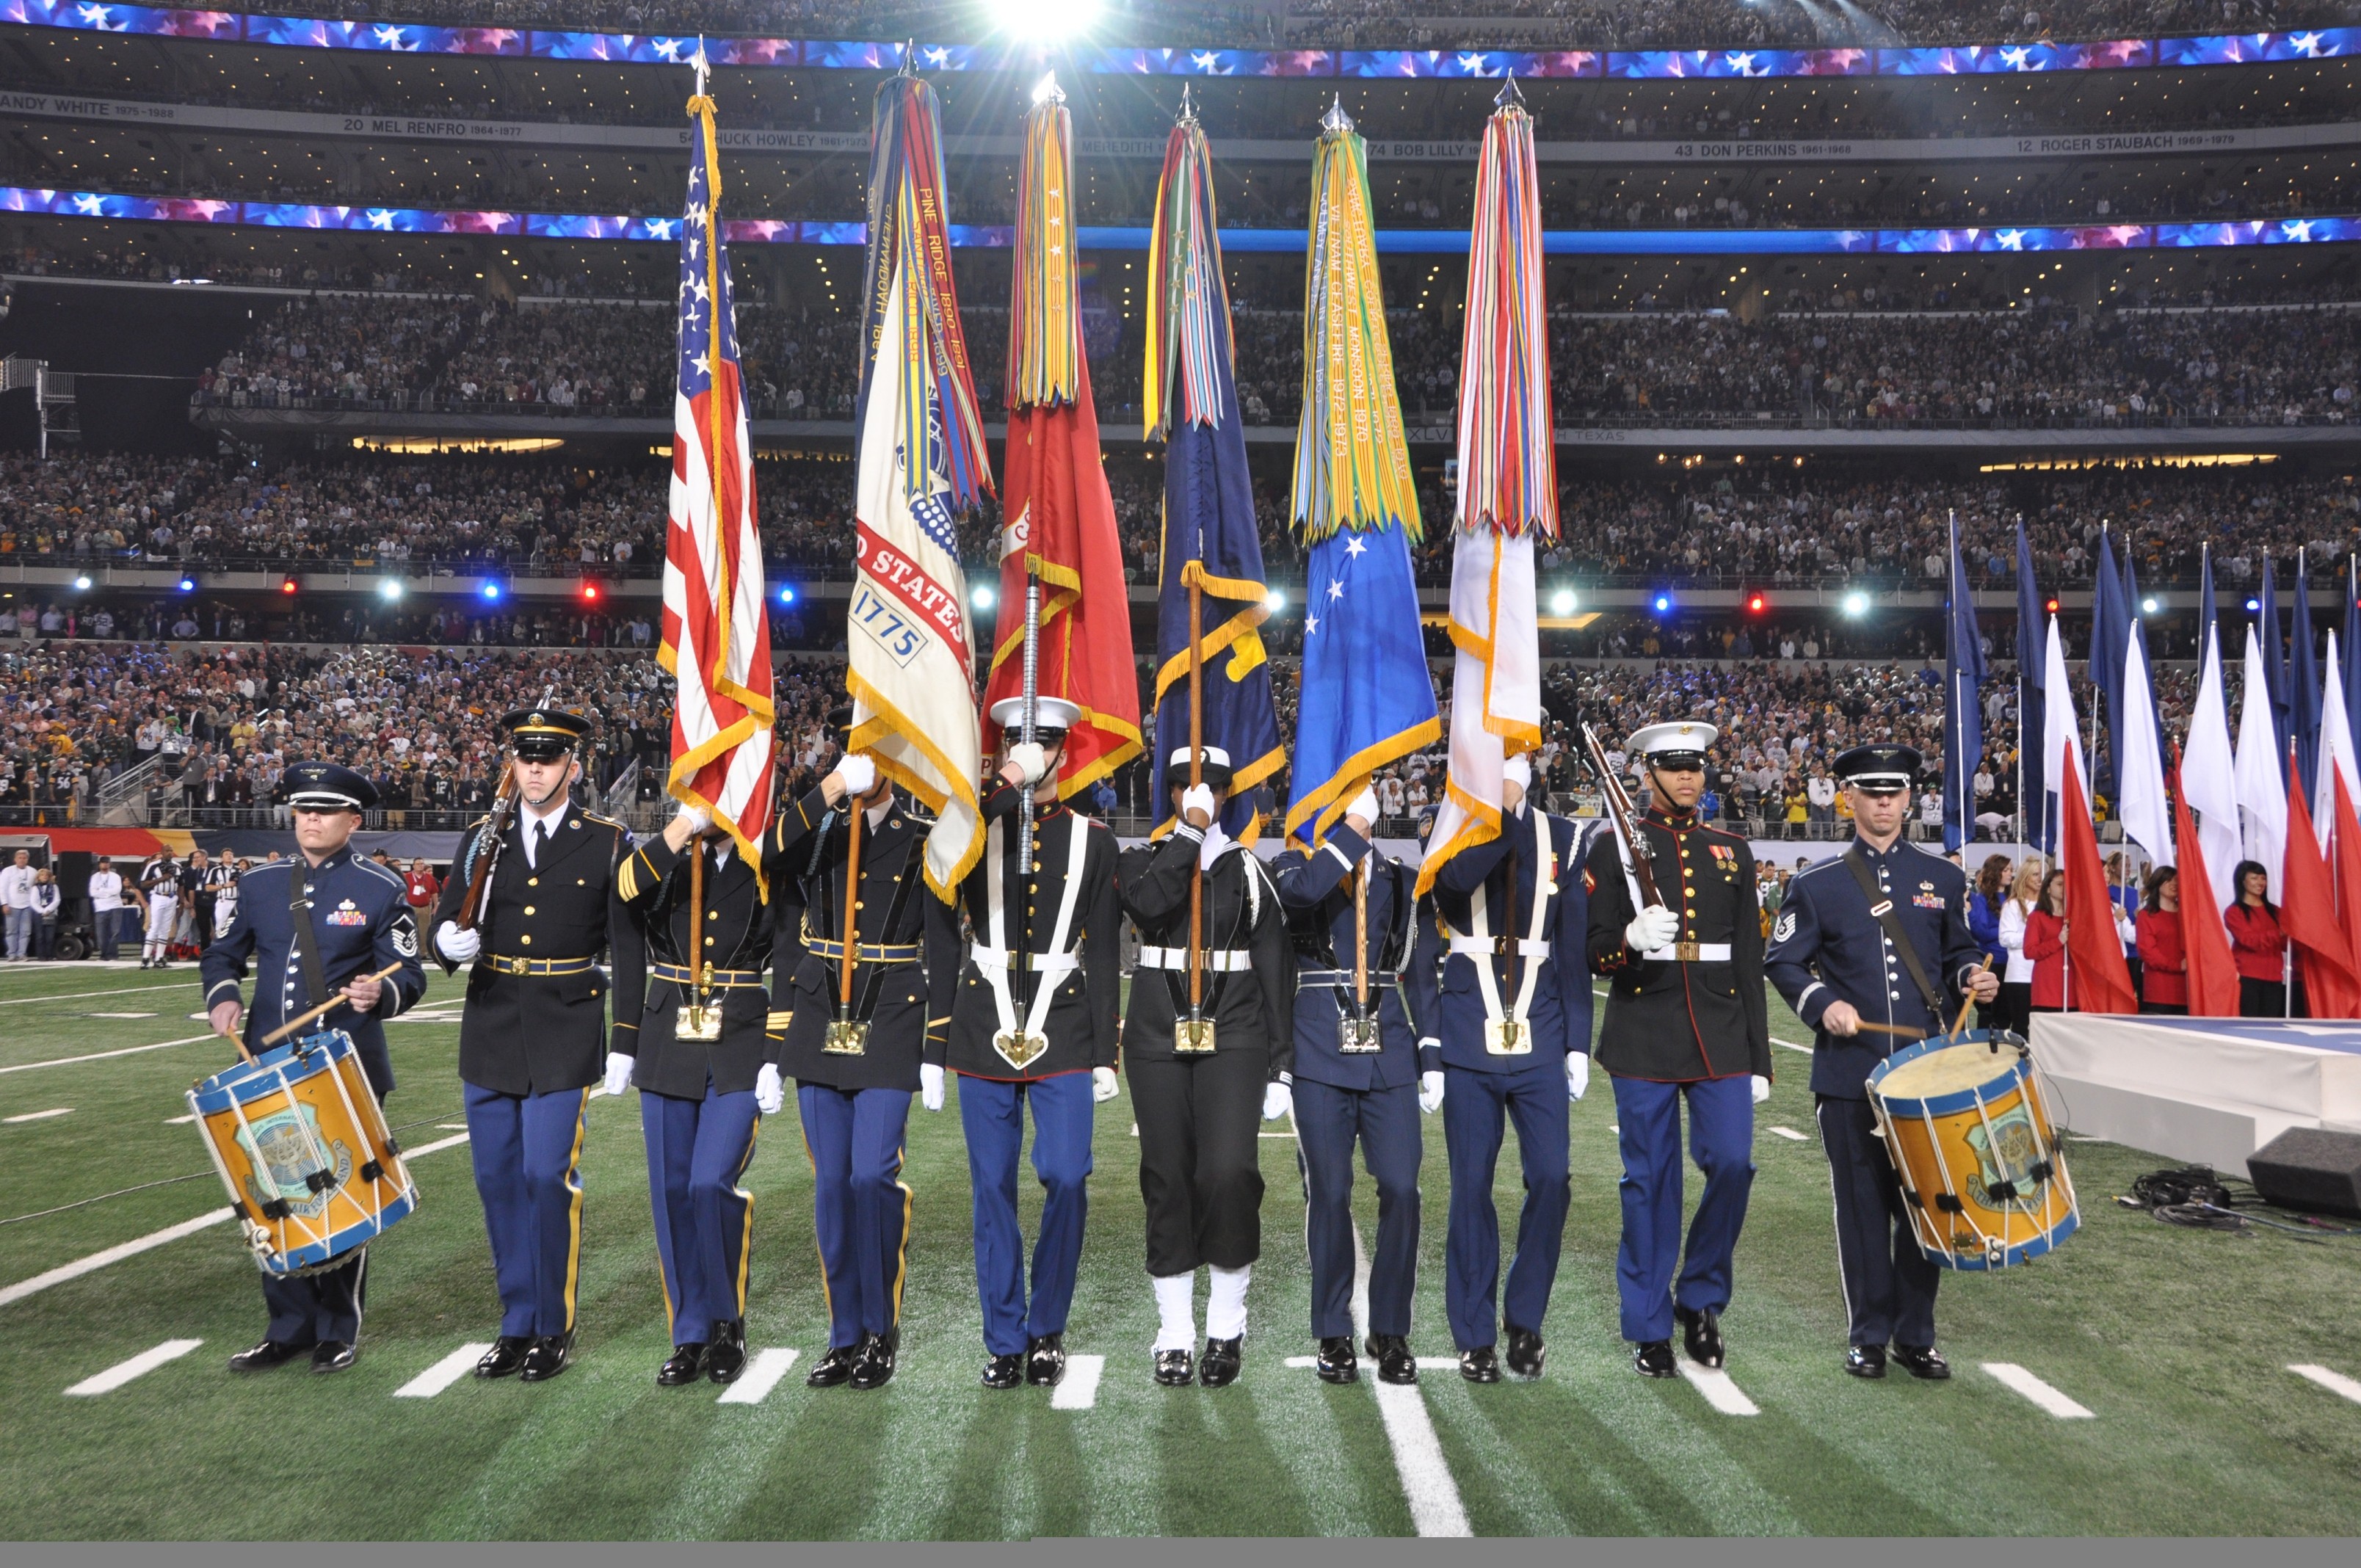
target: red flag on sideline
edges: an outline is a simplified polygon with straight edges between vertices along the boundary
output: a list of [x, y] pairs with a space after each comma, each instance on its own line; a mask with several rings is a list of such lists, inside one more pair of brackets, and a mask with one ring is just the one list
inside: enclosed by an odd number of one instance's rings
[[[2060, 818], [2058, 827], [2066, 875], [2069, 981], [2068, 1007], [2075, 1012], [2134, 1014], [2139, 1009], [2115, 921], [2115, 909], [2078, 769], [2062, 769]], [[2096, 920], [2087, 912], [2103, 912]]]
[[2281, 922], [2294, 950], [2296, 975], [2302, 984], [2309, 1015], [2317, 1018], [2361, 1017], [2361, 983], [2356, 983], [2350, 938], [2338, 921], [2335, 887], [2290, 757], [2287, 828], [2281, 890]]
[[[2203, 853], [2185, 849], [2178, 867], [2180, 917], [2183, 934], [2189, 1012], [2191, 1016], [2235, 1016], [2239, 1014], [2240, 987], [2234, 956]], [[2200, 844], [2176, 762], [2172, 793], [2175, 805], [2174, 839], [2179, 845], [2192, 847]]]
[[2332, 776], [2334, 794], [2332, 870], [2337, 894], [2340, 927], [2347, 938], [2349, 959], [2356, 982], [2356, 993], [2361, 993], [2361, 821], [2343, 772], [2323, 761], [2323, 772]]

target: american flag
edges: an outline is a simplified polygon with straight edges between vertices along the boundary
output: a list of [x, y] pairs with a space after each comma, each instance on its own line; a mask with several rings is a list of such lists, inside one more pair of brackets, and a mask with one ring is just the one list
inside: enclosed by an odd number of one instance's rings
[[668, 788], [674, 798], [708, 809], [760, 875], [760, 839], [773, 809], [774, 687], [750, 443], [743, 399], [728, 259], [715, 212], [719, 186], [713, 104], [701, 90], [688, 106], [700, 124], [697, 153], [691, 160], [680, 244], [677, 387], [664, 577], [661, 663], [677, 680]]

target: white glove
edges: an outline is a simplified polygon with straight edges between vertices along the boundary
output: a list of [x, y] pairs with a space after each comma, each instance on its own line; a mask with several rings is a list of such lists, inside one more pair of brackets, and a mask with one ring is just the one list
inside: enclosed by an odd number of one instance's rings
[[1758, 1105], [1766, 1102], [1770, 1096], [1772, 1088], [1770, 1078], [1757, 1073], [1752, 1076], [1752, 1102]]
[[683, 803], [676, 813], [675, 820], [686, 824], [689, 830], [689, 836], [693, 839], [706, 832], [712, 825], [712, 815], [703, 807]]
[[1210, 821], [1217, 815], [1218, 804], [1211, 786], [1198, 784], [1184, 790], [1181, 800], [1181, 813], [1184, 822], [1191, 811], [1202, 811]]
[[1021, 772], [1026, 788], [1030, 789], [1040, 782], [1047, 770], [1046, 750], [1038, 743], [1019, 741], [1007, 747], [1006, 761], [1016, 765]]
[[845, 756], [833, 772], [845, 788], [848, 797], [856, 799], [867, 795], [874, 787], [877, 775], [874, 761], [864, 753], [855, 753]]
[[1439, 1069], [1422, 1073], [1419, 1103], [1422, 1113], [1432, 1114], [1439, 1109], [1444, 1101], [1445, 1080], [1444, 1073]]
[[1115, 1069], [1110, 1067], [1097, 1067], [1093, 1069], [1093, 1098], [1094, 1103], [1110, 1101], [1118, 1094], [1118, 1083]]
[[607, 1095], [620, 1096], [630, 1087], [634, 1066], [634, 1057], [612, 1051], [607, 1056], [604, 1086]]
[[1345, 814], [1345, 817], [1357, 817], [1374, 826], [1380, 819], [1381, 809], [1373, 790], [1366, 786], [1347, 805]]
[[1665, 905], [1654, 905], [1642, 909], [1627, 926], [1624, 936], [1627, 946], [1636, 952], [1652, 953], [1668, 948], [1678, 936], [1679, 917]]
[[759, 1112], [766, 1115], [779, 1113], [784, 1106], [784, 1086], [780, 1069], [776, 1064], [764, 1063], [760, 1069], [754, 1092]]
[[1565, 1058], [1565, 1069], [1569, 1102], [1579, 1102], [1586, 1093], [1590, 1076], [1591, 1066], [1588, 1055], [1578, 1052], [1570, 1052]]
[[437, 927], [434, 945], [444, 957], [456, 964], [470, 963], [480, 954], [481, 939], [479, 932], [474, 929], [462, 929], [454, 921], [445, 921]]
[[1291, 1109], [1291, 1090], [1287, 1081], [1274, 1081], [1268, 1085], [1263, 1104], [1263, 1116], [1265, 1120], [1275, 1120], [1289, 1113]]
[[1505, 761], [1503, 767], [1503, 778], [1505, 783], [1513, 783], [1521, 790], [1530, 790], [1532, 775], [1532, 765], [1528, 755], [1521, 753]]
[[921, 1100], [925, 1109], [930, 1112], [940, 1112], [945, 1102], [945, 1070], [943, 1067], [932, 1064], [921, 1064], [919, 1071], [921, 1082]]

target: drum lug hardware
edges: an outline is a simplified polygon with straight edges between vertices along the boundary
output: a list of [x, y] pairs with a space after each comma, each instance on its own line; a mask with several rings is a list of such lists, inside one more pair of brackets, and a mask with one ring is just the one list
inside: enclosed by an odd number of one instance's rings
[[274, 1199], [264, 1203], [261, 1207], [262, 1217], [267, 1221], [283, 1221], [291, 1215], [291, 1208], [285, 1200]]
[[372, 1158], [362, 1167], [359, 1173], [363, 1180], [371, 1183], [376, 1183], [383, 1178], [384, 1170], [379, 1161]]
[[2004, 1179], [1988, 1183], [1986, 1187], [1987, 1193], [1993, 1198], [2004, 1202], [2013, 1200], [2018, 1196], [2017, 1187], [2014, 1182]]
[[1940, 1211], [1947, 1213], [1963, 1213], [1964, 1206], [1958, 1197], [1948, 1192], [1937, 1194], [1936, 1206]]
[[304, 1179], [307, 1189], [315, 1194], [326, 1191], [337, 1185], [337, 1179], [331, 1170], [321, 1170], [308, 1173]]
[[2028, 1168], [2027, 1174], [2029, 1180], [2037, 1185], [2048, 1180], [2053, 1173], [2054, 1168], [2049, 1160], [2039, 1160]]
[[403, 1151], [397, 1139], [390, 1135], [384, 1140], [386, 1152], [389, 1156], [399, 1157]]

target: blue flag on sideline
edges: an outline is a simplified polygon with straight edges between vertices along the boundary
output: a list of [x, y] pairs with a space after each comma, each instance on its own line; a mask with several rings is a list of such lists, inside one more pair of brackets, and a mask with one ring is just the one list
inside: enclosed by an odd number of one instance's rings
[[2123, 721], [2122, 702], [2125, 662], [2128, 648], [2128, 613], [2110, 534], [2103, 531], [2093, 587], [2093, 601], [2090, 649], [2085, 675], [2100, 695], [2104, 746], [2089, 762], [2093, 793], [2104, 796], [2111, 812], [2119, 812]]
[[1972, 587], [1964, 570], [1955, 518], [1949, 523], [1950, 603], [1946, 620], [1946, 699], [1944, 727], [1943, 822], [1946, 850], [1958, 850], [1973, 839], [1976, 806], [1972, 780], [1983, 755], [1980, 688], [1987, 672], [1973, 605]]
[[2304, 560], [2301, 551], [2294, 587], [2291, 633], [2291, 678], [2289, 684], [2290, 717], [2299, 773], [2307, 804], [2314, 800], [2319, 760], [2323, 698]]
[[1290, 833], [1313, 847], [1374, 770], [1440, 739], [1441, 729], [1433, 680], [1425, 659], [1419, 604], [1406, 540], [1399, 524], [1390, 521], [1377, 529], [1339, 531], [1312, 546], [1309, 563], [1294, 762], [1288, 818]]

